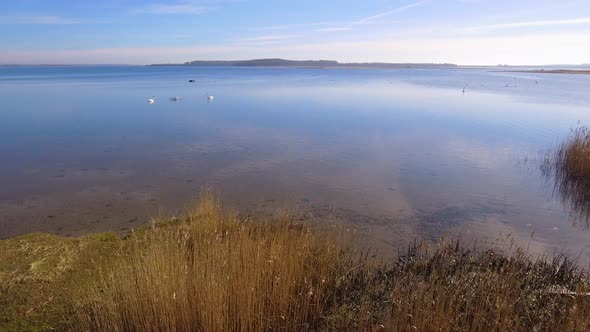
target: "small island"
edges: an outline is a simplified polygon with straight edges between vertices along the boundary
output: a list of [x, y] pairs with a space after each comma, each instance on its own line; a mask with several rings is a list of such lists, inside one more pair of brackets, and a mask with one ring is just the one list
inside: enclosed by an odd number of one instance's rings
[[210, 61], [198, 60], [187, 62], [183, 64], [153, 64], [149, 66], [220, 66], [243, 67], [281, 67], [304, 68], [363, 68], [372, 69], [376, 68], [383, 69], [415, 69], [419, 68], [432, 69], [444, 68], [444, 69], [460, 67], [456, 64], [444, 63], [387, 63], [378, 62], [356, 63], [343, 63], [332, 60], [289, 60], [277, 58], [271, 58], [269, 59], [237, 60], [233, 61], [220, 61], [216, 60]]

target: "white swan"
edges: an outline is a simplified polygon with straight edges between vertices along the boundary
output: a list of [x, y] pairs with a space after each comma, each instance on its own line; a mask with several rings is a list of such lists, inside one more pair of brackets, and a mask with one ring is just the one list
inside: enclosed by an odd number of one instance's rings
[[153, 97], [148, 98], [148, 103], [150, 104], [154, 104], [155, 102], [155, 97], [151, 96]]

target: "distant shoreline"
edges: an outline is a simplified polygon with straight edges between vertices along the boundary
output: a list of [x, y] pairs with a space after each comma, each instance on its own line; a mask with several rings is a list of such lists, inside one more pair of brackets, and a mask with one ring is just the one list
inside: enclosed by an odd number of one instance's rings
[[459, 68], [457, 64], [443, 63], [387, 63], [383, 62], [351, 63], [342, 63], [332, 60], [289, 60], [275, 58], [271, 59], [259, 59], [247, 60], [225, 61], [192, 61], [181, 64], [153, 64], [148, 66], [199, 66], [203, 67], [216, 66], [243, 67], [295, 68], [312, 68], [327, 69], [331, 68], [362, 69], [368, 68], [389, 69], [411, 69], [415, 68], [434, 69], [442, 68], [446, 69], [453, 68]]
[[413, 65], [407, 66], [385, 65], [346, 65], [346, 64], [331, 66], [296, 65], [255, 65], [247, 66], [225, 65], [196, 65], [174, 64], [152, 64], [146, 66], [151, 67], [222, 67], [245, 68], [283, 68], [306, 69], [466, 69], [459, 66], [429, 66]]
[[163, 63], [146, 65], [156, 67], [163, 66], [186, 67], [238, 67], [261, 68], [285, 68], [308, 69], [486, 69], [494, 71], [503, 72], [540, 73], [569, 74], [590, 74], [590, 69], [586, 69], [588, 65], [575, 65], [517, 66], [500, 65], [496, 66], [460, 65], [449, 63], [400, 63], [378, 62], [341, 62], [333, 60], [290, 60], [278, 58], [267, 58], [265, 59], [237, 60], [200, 60], [190, 61], [183, 63]]
[[546, 74], [567, 74], [586, 75], [590, 75], [590, 70], [573, 70], [557, 69], [549, 70], [538, 69], [534, 70], [518, 70], [504, 71], [502, 72], [523, 73], [527, 73]]
[[236, 68], [256, 68], [281, 69], [279, 68], [288, 69], [318, 69], [333, 70], [337, 69], [350, 70], [382, 70], [386, 69], [391, 70], [423, 69], [434, 70], [463, 69], [474, 69], [472, 68], [464, 68], [459, 66], [453, 67], [431, 67], [423, 66], [425, 67], [417, 66], [400, 67], [390, 66], [287, 66], [289, 65], [281, 66], [241, 66], [221, 65], [217, 66], [211, 65], [193, 65], [173, 64], [169, 65], [163, 64], [154, 64], [146, 66], [151, 67], [213, 67]]

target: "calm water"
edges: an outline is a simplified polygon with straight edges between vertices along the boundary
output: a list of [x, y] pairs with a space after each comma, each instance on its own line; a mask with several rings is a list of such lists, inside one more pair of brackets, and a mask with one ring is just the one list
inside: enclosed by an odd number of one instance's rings
[[[419, 237], [437, 238], [448, 233], [470, 238], [495, 238], [508, 235], [535, 252], [564, 249], [586, 261], [590, 255], [590, 232], [571, 224], [567, 212], [551, 194], [551, 189], [531, 160], [566, 136], [576, 123], [590, 124], [590, 76], [490, 72], [486, 70], [375, 70], [141, 67], [0, 67], [0, 238], [41, 230], [65, 235], [107, 230], [124, 231], [148, 221], [150, 217], [182, 211], [205, 185], [220, 190], [225, 205], [258, 213], [294, 208], [313, 216], [345, 221], [374, 234], [378, 242], [393, 244]], [[147, 103], [148, 96], [157, 97], [153, 106]], [[179, 102], [168, 101], [171, 96], [182, 96]], [[206, 96], [216, 96], [209, 104]]]

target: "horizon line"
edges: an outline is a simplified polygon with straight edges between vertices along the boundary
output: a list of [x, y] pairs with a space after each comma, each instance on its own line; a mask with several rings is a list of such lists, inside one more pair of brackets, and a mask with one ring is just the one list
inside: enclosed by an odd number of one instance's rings
[[201, 59], [182, 62], [156, 63], [137, 64], [119, 63], [57, 63], [53, 64], [49, 63], [0, 63], [0, 66], [4, 67], [33, 66], [43, 66], [47, 67], [56, 66], [151, 66], [155, 65], [164, 66], [174, 66], [185, 65], [192, 62], [234, 62], [260, 60], [275, 60], [298, 61], [302, 62], [307, 61], [334, 61], [340, 64], [346, 65], [347, 64], [424, 64], [447, 65], [452, 65], [460, 67], [527, 67], [572, 66], [589, 66], [590, 63], [579, 63], [535, 64], [478, 64], [466, 65], [458, 63], [446, 62], [388, 62], [384, 61], [360, 62], [341, 62], [337, 60], [323, 59], [312, 59], [298, 60], [279, 58], [254, 58], [252, 59], [233, 59], [229, 60], [209, 59], [205, 60]]

